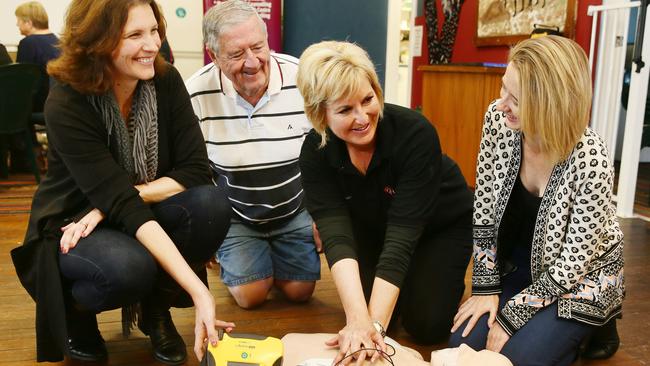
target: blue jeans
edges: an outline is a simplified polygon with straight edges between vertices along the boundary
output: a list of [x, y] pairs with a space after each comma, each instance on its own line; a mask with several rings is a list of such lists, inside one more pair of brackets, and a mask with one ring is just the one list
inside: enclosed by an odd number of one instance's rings
[[[557, 301], [538, 312], [506, 342], [500, 353], [504, 355], [516, 366], [537, 365], [570, 365], [576, 358], [579, 345], [593, 330], [593, 326], [570, 319], [558, 318], [557, 313]], [[449, 342], [449, 347], [457, 347], [464, 343], [478, 351], [485, 349], [489, 330], [487, 324], [488, 314], [484, 314], [478, 321], [468, 336], [462, 339], [462, 334], [469, 320], [464, 323], [456, 332], [452, 333]], [[503, 293], [499, 295], [499, 309], [502, 309], [507, 300], [525, 288], [528, 281], [524, 280], [515, 272], [506, 276], [502, 279]]]
[[313, 240], [312, 220], [307, 211], [303, 210], [282, 226], [268, 230], [258, 229], [233, 218], [230, 229], [224, 242], [217, 252], [221, 270], [221, 278], [224, 284], [229, 287], [237, 286], [271, 277], [281, 280], [294, 281], [315, 281], [320, 279], [320, 259]]
[[[159, 268], [154, 259], [144, 246], [133, 237], [106, 223], [102, 222], [88, 237], [80, 239], [76, 247], [67, 254], [59, 254], [60, 269], [73, 300], [84, 309], [98, 312], [117, 308], [137, 302], [151, 294], [162, 283], [169, 282], [169, 275]], [[152, 210], [158, 222], [170, 237], [183, 257], [197, 273], [204, 269], [203, 264], [207, 262], [221, 243], [229, 227], [231, 208], [228, 200], [222, 189], [214, 186], [201, 186], [186, 190], [152, 206]], [[180, 291], [180, 287], [174, 281], [175, 291]]]

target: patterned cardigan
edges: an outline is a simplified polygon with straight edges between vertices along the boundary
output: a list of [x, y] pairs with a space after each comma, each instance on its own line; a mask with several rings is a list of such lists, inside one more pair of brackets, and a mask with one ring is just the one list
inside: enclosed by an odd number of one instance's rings
[[[624, 294], [623, 255], [623, 235], [619, 227], [611, 197], [613, 178], [613, 169], [604, 143], [596, 133], [587, 128], [569, 157], [555, 166], [543, 195], [536, 221], [533, 238], [531, 257], [532, 284], [507, 301], [496, 319], [510, 336], [523, 326], [541, 309], [558, 300], [558, 316], [600, 326], [621, 312], [621, 306]], [[474, 241], [472, 291], [475, 296], [501, 293], [497, 248], [497, 233], [521, 164], [521, 132], [506, 127], [504, 114], [496, 110], [496, 100], [487, 108], [478, 158], [473, 222]]]

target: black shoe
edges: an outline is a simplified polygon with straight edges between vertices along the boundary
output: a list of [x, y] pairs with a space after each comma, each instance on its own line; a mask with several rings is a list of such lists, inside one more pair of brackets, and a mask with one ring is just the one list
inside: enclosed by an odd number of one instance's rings
[[92, 362], [101, 362], [106, 360], [108, 355], [104, 340], [99, 331], [95, 312], [90, 312], [82, 311], [73, 307], [66, 310], [68, 337], [68, 353], [69, 357], [76, 360]]
[[186, 347], [185, 343], [173, 324], [170, 313], [168, 309], [157, 309], [155, 307], [143, 308], [143, 315], [137, 325], [143, 333], [149, 336], [153, 349], [153, 355], [156, 360], [165, 364], [172, 365], [178, 365], [184, 363], [187, 357]]
[[102, 362], [107, 360], [108, 354], [103, 340], [100, 335], [98, 339], [80, 339], [68, 338], [68, 354], [71, 359], [89, 362]]
[[582, 357], [589, 359], [607, 359], [614, 355], [618, 349], [620, 344], [620, 340], [616, 326], [615, 319], [611, 319], [609, 322], [595, 330], [585, 348], [581, 354]]

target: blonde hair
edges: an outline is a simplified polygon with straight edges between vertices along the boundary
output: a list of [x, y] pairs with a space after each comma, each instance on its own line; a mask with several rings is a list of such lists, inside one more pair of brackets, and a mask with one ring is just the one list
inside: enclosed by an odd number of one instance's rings
[[556, 163], [567, 158], [583, 134], [589, 122], [592, 94], [592, 86], [587, 57], [584, 51], [575, 41], [559, 36], [546, 36], [540, 38], [524, 40], [512, 48], [509, 55], [509, 62], [516, 67], [519, 75], [520, 98], [519, 103], [519, 115], [522, 131], [525, 135], [536, 136], [541, 143], [542, 150]]
[[384, 102], [382, 90], [373, 64], [365, 50], [353, 43], [336, 41], [324, 41], [310, 46], [301, 54], [297, 78], [297, 86], [304, 100], [304, 109], [307, 117], [311, 122], [314, 128], [321, 136], [321, 148], [325, 146], [327, 141], [327, 136], [326, 132], [327, 126], [326, 109], [328, 104], [358, 93], [363, 81], [368, 81], [375, 93], [380, 106], [380, 119], [383, 113]]
[[40, 2], [32, 1], [21, 4], [17, 7], [15, 11], [15, 16], [26, 22], [29, 20], [36, 29], [49, 29], [49, 21], [47, 13], [45, 9]]

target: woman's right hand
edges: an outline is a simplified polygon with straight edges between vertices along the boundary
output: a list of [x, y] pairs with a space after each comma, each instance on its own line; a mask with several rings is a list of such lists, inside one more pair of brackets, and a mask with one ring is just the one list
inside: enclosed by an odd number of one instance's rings
[[373, 349], [380, 349], [386, 353], [386, 346], [383, 338], [373, 325], [371, 319], [366, 320], [350, 322], [334, 337], [326, 341], [326, 345], [333, 347], [338, 346], [339, 352], [331, 365], [346, 365], [352, 362], [353, 358], [357, 360], [355, 365], [362, 365], [364, 361], [367, 357], [371, 357], [371, 362], [374, 362], [379, 356], [379, 352], [367, 351], [361, 351], [350, 357], [346, 357], [362, 348]]
[[313, 236], [316, 249], [317, 253], [323, 253], [323, 247], [319, 232], [318, 230], [315, 222], [312, 223]]
[[206, 350], [206, 341], [215, 346], [218, 341], [218, 335], [217, 328], [223, 328], [226, 332], [230, 332], [236, 325], [231, 322], [226, 322], [216, 319], [214, 298], [206, 287], [198, 298], [194, 299], [195, 313], [195, 337], [194, 352], [199, 361], [201, 361]]
[[498, 295], [476, 295], [472, 296], [462, 304], [454, 318], [454, 323], [451, 332], [455, 332], [468, 318], [470, 319], [462, 334], [462, 337], [466, 337], [471, 331], [483, 314], [488, 313], [490, 314], [488, 320], [488, 327], [491, 328], [496, 318], [498, 309], [499, 299]]
[[61, 228], [63, 233], [60, 242], [60, 249], [61, 253], [66, 254], [75, 247], [80, 239], [88, 236], [105, 217], [105, 216], [99, 209], [94, 208], [78, 221], [77, 222], [73, 222]]

